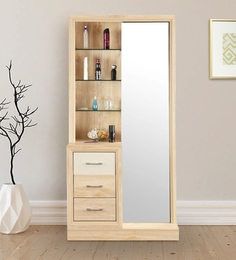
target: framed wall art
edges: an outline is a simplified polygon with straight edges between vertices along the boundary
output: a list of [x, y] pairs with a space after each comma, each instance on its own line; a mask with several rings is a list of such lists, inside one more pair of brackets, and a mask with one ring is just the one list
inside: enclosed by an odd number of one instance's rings
[[236, 79], [236, 20], [230, 19], [210, 19], [209, 27], [210, 29], [210, 36], [209, 43], [210, 63], [209, 61], [210, 67], [209, 71], [210, 73], [210, 79]]

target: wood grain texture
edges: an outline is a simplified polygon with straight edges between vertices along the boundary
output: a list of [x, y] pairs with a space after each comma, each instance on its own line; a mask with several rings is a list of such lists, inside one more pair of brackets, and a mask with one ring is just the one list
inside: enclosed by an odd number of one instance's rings
[[61, 259], [64, 260], [72, 259], [101, 260], [111, 259], [132, 260], [152, 260], [156, 259], [193, 260], [197, 259], [206, 260], [230, 260], [235, 259], [236, 251], [236, 226], [180, 226], [180, 241], [168, 241], [164, 242], [152, 241], [141, 241], [136, 242], [132, 241], [123, 241], [119, 242], [115, 241], [93, 241], [95, 242], [87, 241], [76, 242], [66, 241], [66, 226], [31, 226], [26, 232], [15, 235], [0, 235], [0, 260], [11, 259], [19, 259], [30, 260], [34, 259], [53, 260]]
[[[68, 147], [68, 172], [67, 176], [68, 198], [68, 239], [75, 240], [152, 240], [177, 240], [179, 237], [179, 231], [176, 222], [176, 201], [175, 178], [175, 88], [176, 81], [175, 70], [175, 20], [174, 16], [158, 16], [154, 15], [146, 16], [141, 15], [133, 16], [121, 16], [114, 15], [110, 16], [86, 16], [72, 17], [70, 27], [70, 40], [69, 105], [69, 140], [71, 144]], [[110, 67], [113, 63], [118, 64], [118, 78], [121, 79], [120, 70], [121, 65], [120, 58], [120, 50], [74, 50], [83, 48], [83, 26], [88, 24], [89, 34], [89, 48], [94, 49], [103, 49], [102, 36], [103, 31], [106, 27], [110, 27], [111, 39], [111, 48], [117, 49], [121, 49], [121, 23], [130, 21], [144, 22], [151, 21], [167, 21], [170, 25], [170, 41], [169, 45], [170, 55], [170, 139], [170, 185], [171, 223], [163, 225], [157, 224], [147, 224], [137, 223], [123, 224], [122, 209], [121, 152], [121, 112], [90, 112], [74, 111], [82, 107], [86, 107], [90, 108], [92, 98], [96, 95], [102, 105], [104, 99], [108, 96], [113, 100], [114, 108], [120, 108], [121, 99], [120, 92], [122, 82], [90, 81], [74, 81], [83, 76], [83, 58], [88, 55], [89, 61], [89, 78], [94, 79], [94, 65], [96, 57], [101, 59], [102, 70], [104, 79], [109, 79], [110, 75]], [[111, 225], [107, 222], [100, 223], [95, 221], [90, 225], [81, 223], [75, 223], [73, 219], [73, 189], [74, 185], [73, 170], [73, 153], [78, 151], [86, 152], [111, 151], [115, 151], [116, 155], [116, 209], [117, 221]], [[108, 129], [108, 124], [114, 124], [116, 127], [116, 140], [120, 141], [113, 144], [106, 143], [92, 144], [87, 144], [82, 141], [87, 139], [87, 132], [93, 128], [101, 128]], [[168, 254], [168, 250], [163, 248], [164, 254]], [[104, 233], [103, 227], [107, 231]]]
[[74, 197], [115, 197], [115, 176], [104, 175], [96, 176], [98, 175], [89, 176], [75, 175], [74, 178]]
[[115, 221], [116, 219], [116, 202], [115, 198], [74, 198], [74, 220], [77, 221]]
[[111, 80], [111, 69], [112, 64], [117, 65], [117, 80], [121, 80], [121, 53], [120, 51], [112, 50], [78, 50], [77, 49], [75, 57], [76, 61], [76, 80], [83, 80], [84, 67], [83, 62], [84, 64], [84, 57], [88, 57], [88, 79], [91, 80], [95, 80], [95, 68], [96, 60], [100, 58], [101, 70], [101, 79], [104, 80]]
[[83, 140], [88, 139], [87, 134], [90, 130], [95, 128], [100, 129], [104, 129], [108, 131], [109, 127], [109, 125], [115, 125], [116, 137], [116, 141], [120, 141], [121, 139], [121, 119], [120, 112], [114, 111], [116, 112], [110, 111], [105, 112], [97, 111], [86, 111], [88, 112], [81, 111], [77, 111], [76, 114], [76, 140]]
[[76, 82], [76, 110], [87, 107], [89, 109], [93, 108], [92, 107], [92, 102], [95, 95], [97, 98], [98, 104], [98, 108], [101, 109], [105, 109], [105, 102], [108, 98], [112, 101], [113, 105], [112, 109], [121, 109], [121, 82], [119, 81], [79, 81], [81, 82]]
[[76, 96], [75, 87], [75, 20], [71, 17], [69, 24], [69, 80], [68, 99], [69, 105], [69, 142], [75, 142], [76, 138], [75, 119], [75, 113], [76, 115], [75, 108], [75, 94]]
[[113, 152], [81, 152], [77, 153], [74, 153], [74, 175], [115, 175], [115, 153]]
[[89, 48], [103, 49], [103, 33], [104, 29], [109, 28], [110, 34], [110, 49], [120, 49], [121, 47], [121, 23], [116, 21], [108, 22], [87, 22], [81, 21], [83, 22], [76, 22], [75, 27], [76, 38], [75, 39], [75, 45], [77, 49], [79, 48], [83, 48], [83, 30], [85, 25], [87, 25], [88, 29], [89, 39]]

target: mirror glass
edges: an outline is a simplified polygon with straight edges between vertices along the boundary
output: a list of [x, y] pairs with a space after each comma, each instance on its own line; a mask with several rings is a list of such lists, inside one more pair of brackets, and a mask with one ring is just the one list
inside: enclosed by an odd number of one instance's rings
[[123, 218], [125, 223], [152, 222], [166, 223], [170, 222], [169, 169], [169, 22], [126, 22], [122, 24], [122, 119], [122, 161], [123, 195]]

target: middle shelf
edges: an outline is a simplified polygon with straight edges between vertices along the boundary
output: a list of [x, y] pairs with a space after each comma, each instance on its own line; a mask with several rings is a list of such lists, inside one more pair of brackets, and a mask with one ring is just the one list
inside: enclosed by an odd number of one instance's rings
[[111, 73], [112, 65], [116, 65], [117, 67], [116, 69], [117, 73], [116, 77], [117, 81], [121, 81], [121, 52], [119, 51], [111, 51], [84, 49], [83, 51], [79, 50], [75, 51], [76, 58], [75, 71], [76, 80], [82, 80], [86, 81], [88, 80], [84, 80], [84, 58], [87, 57], [88, 61], [88, 77], [89, 81], [95, 80], [95, 67], [97, 59], [101, 60], [100, 61], [101, 67], [101, 80], [107, 81], [111, 80]]

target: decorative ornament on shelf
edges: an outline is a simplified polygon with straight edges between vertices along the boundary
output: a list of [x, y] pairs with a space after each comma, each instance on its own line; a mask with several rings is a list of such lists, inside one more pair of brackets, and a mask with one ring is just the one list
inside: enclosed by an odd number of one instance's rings
[[95, 129], [90, 130], [87, 135], [89, 139], [91, 139], [96, 142], [101, 141], [106, 141], [108, 138], [108, 131], [104, 130], [106, 129], [101, 129], [93, 128]]
[[11, 234], [25, 231], [29, 226], [31, 218], [31, 211], [28, 199], [21, 184], [16, 184], [13, 169], [15, 156], [22, 150], [17, 148], [27, 128], [35, 127], [37, 124], [32, 122], [32, 115], [36, 112], [38, 108], [32, 109], [28, 106], [27, 108], [23, 109], [20, 103], [31, 85], [22, 84], [20, 79], [19, 83], [14, 83], [12, 76], [12, 62], [10, 62], [9, 66], [7, 66], [10, 85], [13, 89], [13, 105], [17, 113], [14, 115], [10, 116], [7, 110], [11, 102], [7, 102], [5, 97], [0, 103], [0, 135], [4, 137], [9, 142], [10, 152], [10, 171], [11, 183], [3, 184], [0, 191], [0, 233]]

